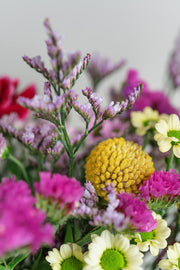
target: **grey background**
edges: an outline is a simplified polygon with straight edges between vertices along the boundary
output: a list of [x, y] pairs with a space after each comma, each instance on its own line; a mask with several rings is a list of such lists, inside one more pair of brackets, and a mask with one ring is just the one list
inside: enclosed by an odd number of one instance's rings
[[[117, 86], [121, 82], [125, 75], [127, 68], [131, 67], [139, 70], [141, 77], [147, 81], [153, 89], [161, 89], [164, 85], [166, 77], [166, 68], [168, 59], [180, 29], [180, 1], [178, 0], [117, 0], [93, 0], [89, 1], [85, 0], [33, 0], [29, 1], [25, 0], [0, 0], [0, 75], [6, 74], [12, 77], [16, 77], [20, 78], [21, 84], [21, 88], [31, 82], [35, 82], [41, 92], [44, 84], [41, 76], [27, 66], [21, 58], [24, 54], [31, 56], [42, 55], [48, 67], [48, 59], [46, 55], [46, 48], [44, 42], [46, 38], [45, 30], [43, 26], [44, 18], [49, 17], [54, 30], [64, 37], [64, 47], [66, 52], [80, 50], [83, 55], [97, 51], [115, 61], [124, 58], [129, 62], [122, 72], [117, 73], [103, 83], [100, 91], [113, 84]], [[86, 75], [83, 75], [76, 86], [79, 89], [87, 86], [89, 82]]]

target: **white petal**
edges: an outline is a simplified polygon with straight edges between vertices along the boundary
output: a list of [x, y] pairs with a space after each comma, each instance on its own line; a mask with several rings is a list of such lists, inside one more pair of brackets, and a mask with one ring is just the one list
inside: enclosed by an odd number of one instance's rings
[[155, 124], [155, 127], [158, 132], [164, 135], [167, 135], [167, 132], [169, 129], [167, 122], [164, 120], [160, 120], [159, 122]]
[[180, 145], [174, 145], [173, 148], [173, 152], [176, 157], [180, 158]]
[[172, 145], [171, 146], [171, 142], [170, 138], [166, 137], [162, 137], [157, 140], [157, 141], [159, 148], [160, 151], [164, 153], [165, 152], [169, 151]]
[[175, 114], [171, 114], [173, 115], [170, 115], [168, 123], [169, 127], [169, 130], [180, 130], [180, 122], [178, 116]]
[[69, 244], [65, 244], [61, 245], [60, 249], [60, 253], [63, 259], [64, 259], [68, 258], [72, 256], [72, 250]]

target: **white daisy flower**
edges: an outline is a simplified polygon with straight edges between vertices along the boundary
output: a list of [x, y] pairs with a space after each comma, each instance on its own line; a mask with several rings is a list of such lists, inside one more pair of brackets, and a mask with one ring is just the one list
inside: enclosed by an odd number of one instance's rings
[[46, 260], [50, 263], [51, 268], [54, 270], [62, 270], [66, 269], [73, 270], [82, 270], [83, 268], [84, 263], [83, 256], [81, 249], [81, 247], [76, 244], [72, 243], [69, 243], [61, 245], [60, 250], [59, 250], [55, 248], [51, 251], [48, 252], [48, 256], [46, 256]]
[[137, 233], [135, 235], [135, 239], [134, 239], [137, 243], [139, 250], [145, 252], [149, 250], [149, 246], [150, 247], [150, 251], [153, 256], [157, 256], [159, 252], [159, 249], [163, 249], [167, 246], [167, 242], [166, 240], [169, 236], [171, 231], [170, 230], [167, 226], [167, 222], [154, 212], [152, 212], [153, 217], [157, 220], [157, 227], [153, 230], [149, 232], [145, 232]]
[[168, 117], [170, 118], [166, 121], [164, 120], [160, 120], [155, 126], [157, 133], [154, 137], [155, 141], [156, 140], [159, 147], [159, 150], [162, 152], [167, 152], [172, 146], [173, 148], [173, 152], [176, 157], [180, 158], [180, 122], [178, 117], [176, 114], [172, 114]]
[[143, 270], [140, 266], [143, 262], [143, 254], [141, 253], [136, 245], [131, 245], [129, 239], [123, 235], [117, 234], [115, 236], [105, 229], [100, 236], [96, 235], [92, 235], [92, 243], [88, 245], [88, 250], [84, 256], [85, 265], [83, 270], [110, 270], [114, 269], [133, 270]]
[[167, 255], [168, 259], [164, 259], [159, 262], [158, 266], [163, 270], [169, 270], [173, 269], [176, 270], [180, 270], [180, 243], [176, 243], [173, 245], [168, 246]]
[[161, 119], [167, 119], [168, 117], [168, 115], [164, 114], [159, 115], [158, 111], [154, 110], [150, 107], [144, 107], [146, 108], [142, 111], [135, 111], [131, 112], [131, 121], [132, 125], [136, 128], [136, 133], [141, 136], [145, 135], [148, 130], [153, 128], [154, 129], [156, 123]]

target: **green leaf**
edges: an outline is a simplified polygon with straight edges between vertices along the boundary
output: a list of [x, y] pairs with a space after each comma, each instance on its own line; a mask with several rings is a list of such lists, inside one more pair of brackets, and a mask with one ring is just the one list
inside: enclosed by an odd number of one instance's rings
[[27, 254], [20, 255], [13, 259], [8, 265], [8, 267], [11, 269], [9, 270], [15, 269], [13, 268], [26, 258], [29, 254], [30, 253], [25, 253]]

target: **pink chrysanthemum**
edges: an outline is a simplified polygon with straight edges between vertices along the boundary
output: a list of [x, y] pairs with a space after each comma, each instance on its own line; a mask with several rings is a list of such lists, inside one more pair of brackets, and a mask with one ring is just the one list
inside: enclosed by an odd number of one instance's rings
[[79, 181], [78, 181], [74, 178], [70, 178], [65, 175], [55, 174], [54, 173], [51, 177], [51, 172], [40, 172], [40, 182], [36, 182], [34, 185], [36, 193], [40, 194], [41, 195], [46, 198], [49, 198], [55, 201], [59, 201], [59, 204], [61, 208], [65, 205], [68, 210], [73, 210], [75, 206], [75, 203], [78, 202], [81, 197], [83, 193], [83, 188], [81, 185]]
[[163, 171], [165, 170], [160, 171], [156, 171], [152, 173], [152, 174], [148, 180], [143, 182], [139, 189], [141, 195], [144, 200], [149, 200], [150, 197], [156, 198], [160, 198], [163, 196], [170, 198], [180, 196], [180, 180], [179, 176], [175, 170], [171, 169], [168, 171]]
[[157, 225], [157, 221], [153, 218], [152, 213], [148, 208], [146, 204], [133, 194], [126, 193], [122, 192], [123, 193], [118, 194], [117, 197], [119, 200], [119, 205], [117, 206], [117, 210], [122, 212], [126, 215], [125, 216], [129, 218], [131, 224], [140, 232], [147, 232], [153, 230]]
[[46, 217], [44, 213], [34, 207], [35, 200], [36, 199], [32, 197], [31, 192], [28, 186], [25, 182], [21, 180], [16, 183], [15, 178], [10, 179], [6, 178], [2, 179], [2, 183], [0, 185], [0, 255], [4, 255], [5, 253], [13, 251], [18, 248], [26, 247], [30, 248], [32, 252], [36, 252], [42, 244], [53, 244], [53, 228], [49, 223], [45, 223], [45, 219]]

